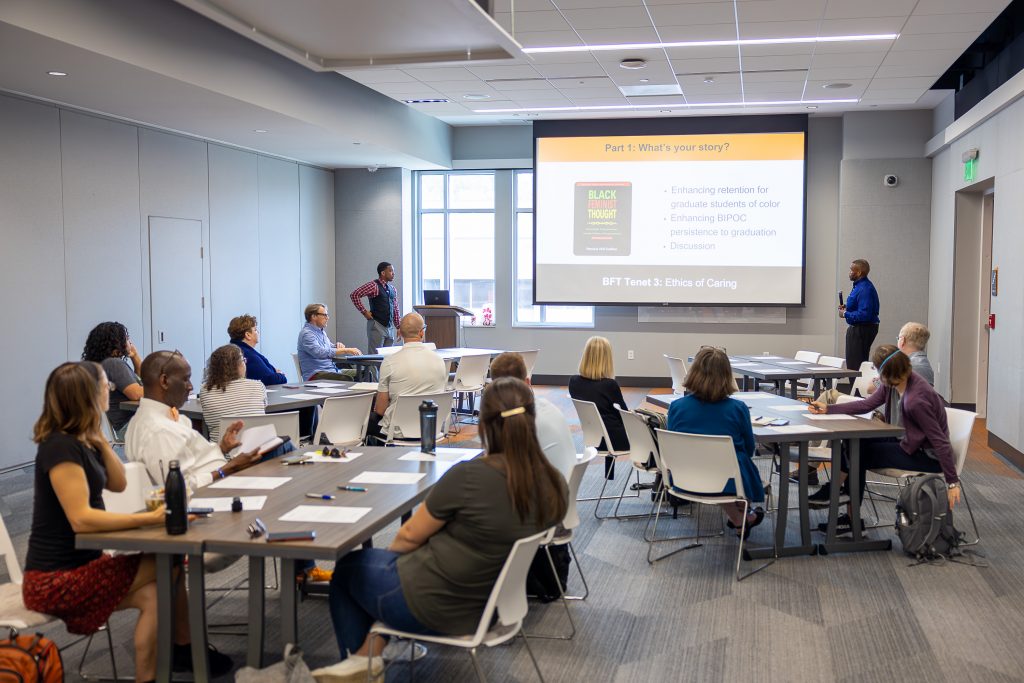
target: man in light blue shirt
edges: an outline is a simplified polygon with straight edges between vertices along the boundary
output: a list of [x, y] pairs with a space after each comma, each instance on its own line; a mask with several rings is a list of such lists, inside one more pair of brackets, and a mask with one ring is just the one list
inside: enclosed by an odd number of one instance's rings
[[341, 343], [332, 343], [326, 333], [325, 328], [330, 318], [327, 308], [323, 303], [316, 303], [306, 306], [304, 313], [306, 322], [298, 337], [297, 350], [302, 380], [329, 379], [343, 380], [350, 379], [355, 375], [350, 370], [348, 374], [339, 372], [334, 363], [334, 358], [347, 355], [357, 355], [361, 353], [359, 349], [348, 347]]

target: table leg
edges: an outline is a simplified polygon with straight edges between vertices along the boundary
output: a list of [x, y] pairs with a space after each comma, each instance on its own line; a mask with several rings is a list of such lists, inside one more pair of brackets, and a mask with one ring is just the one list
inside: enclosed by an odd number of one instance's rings
[[174, 590], [173, 567], [174, 556], [169, 554], [155, 554], [157, 582], [158, 613], [163, 617], [158, 619], [157, 648], [157, 681], [164, 683], [169, 682], [171, 677], [171, 667], [174, 614]]
[[250, 556], [248, 560], [249, 564], [248, 582], [249, 590], [248, 609], [249, 615], [247, 650], [247, 665], [256, 668], [261, 668], [264, 645], [265, 631], [264, 624], [265, 602], [265, 557]]
[[790, 397], [794, 400], [798, 400], [798, 382], [795, 378], [789, 381], [790, 389]]
[[799, 444], [800, 454], [799, 463], [804, 471], [801, 475], [801, 488], [799, 510], [801, 526], [801, 544], [796, 546], [785, 546], [789, 503], [789, 484], [788, 477], [791, 465], [790, 452], [790, 444], [779, 443], [780, 465], [779, 490], [777, 498], [778, 504], [776, 523], [774, 548], [757, 548], [744, 551], [744, 559], [767, 559], [775, 557], [810, 555], [816, 553], [816, 547], [811, 541], [809, 527], [809, 515], [807, 509], [807, 485], [806, 480], [807, 442]]
[[[850, 495], [850, 513], [853, 536], [848, 542], [836, 539], [836, 526], [839, 513], [839, 486], [832, 486], [828, 527], [826, 541], [819, 549], [823, 552], [849, 552], [883, 550], [890, 550], [892, 546], [892, 539], [878, 540], [864, 540], [861, 530], [859, 483], [859, 451], [860, 439], [849, 439], [848, 448], [849, 469], [848, 480]], [[837, 442], [833, 447], [833, 473], [838, 472], [840, 447]]]
[[799, 511], [801, 534], [801, 542], [803, 546], [812, 546], [809, 517], [809, 513], [808, 490], [809, 486], [808, 479], [808, 448], [809, 444], [806, 440], [799, 443]]
[[190, 631], [193, 671], [194, 681], [209, 681], [208, 659], [207, 630], [205, 598], [205, 573], [202, 552], [189, 556], [188, 590], [189, 624]]
[[281, 567], [280, 595], [281, 605], [281, 627], [282, 647], [290, 643], [296, 644], [298, 640], [297, 602], [298, 592], [296, 581], [296, 561], [293, 559], [281, 558]]

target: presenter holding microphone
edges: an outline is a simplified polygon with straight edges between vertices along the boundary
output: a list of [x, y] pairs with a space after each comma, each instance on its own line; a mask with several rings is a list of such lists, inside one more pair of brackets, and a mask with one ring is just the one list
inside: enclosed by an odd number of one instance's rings
[[[378, 279], [366, 283], [352, 292], [350, 298], [355, 307], [367, 320], [368, 353], [375, 354], [377, 348], [392, 346], [395, 341], [396, 333], [400, 320], [397, 292], [392, 283], [395, 277], [393, 265], [385, 261], [377, 265]], [[368, 311], [361, 300], [365, 296], [370, 306]]]
[[872, 344], [877, 334], [879, 326], [879, 299], [876, 289], [867, 276], [871, 267], [866, 260], [858, 259], [851, 262], [849, 278], [854, 284], [844, 305], [838, 306], [839, 317], [845, 319], [848, 324], [846, 335], [846, 360], [848, 369], [859, 370], [862, 362], [868, 360]]

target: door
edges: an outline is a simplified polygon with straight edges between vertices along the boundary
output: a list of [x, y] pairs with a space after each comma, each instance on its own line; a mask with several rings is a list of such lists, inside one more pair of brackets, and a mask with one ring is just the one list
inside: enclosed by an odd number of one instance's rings
[[198, 390], [207, 356], [204, 323], [204, 279], [202, 233], [202, 221], [149, 216], [149, 246], [151, 337], [153, 350], [179, 350], [192, 367], [192, 381]]
[[981, 260], [980, 270], [981, 276], [979, 306], [978, 374], [977, 378], [976, 411], [980, 417], [987, 417], [987, 398], [989, 363], [989, 344], [990, 330], [987, 325], [991, 310], [992, 236], [994, 201], [994, 190], [983, 195], [982, 204]]

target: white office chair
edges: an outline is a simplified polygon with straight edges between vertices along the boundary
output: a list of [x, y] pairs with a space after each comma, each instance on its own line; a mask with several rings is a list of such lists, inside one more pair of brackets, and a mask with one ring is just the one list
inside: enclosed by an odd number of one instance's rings
[[[749, 503], [746, 498], [734, 445], [731, 436], [703, 435], [657, 430], [661, 458], [666, 472], [666, 480], [660, 498], [664, 499], [666, 494], [690, 502], [716, 506], [725, 503], [740, 503], [743, 508], [743, 522], [740, 529], [735, 572], [736, 580], [740, 581], [774, 563], [775, 558], [742, 576], [740, 572]], [[660, 499], [654, 518], [655, 522], [648, 550], [648, 562], [652, 564], [684, 550], [701, 546], [700, 515], [695, 513], [697, 520], [697, 532], [694, 536], [675, 539], [697, 541], [654, 558], [650, 555], [655, 543], [660, 542], [656, 535], [660, 509]], [[721, 493], [731, 479], [735, 484], [736, 494]]]
[[877, 371], [874, 366], [870, 361], [863, 361], [859, 369], [862, 374], [854, 380], [850, 394], [861, 397], [868, 397], [871, 387], [878, 375]]
[[325, 400], [322, 411], [313, 440], [313, 444], [328, 443], [344, 446], [362, 444], [365, 440], [369, 416], [376, 393], [365, 393], [346, 396], [331, 397]]
[[[611, 449], [611, 440], [595, 403], [587, 401], [572, 399], [573, 404], [579, 417], [583, 439], [584, 447], [596, 448], [599, 454], [605, 456], [606, 461], [605, 465], [614, 468], [615, 464], [615, 457], [626, 454], [630, 451], [615, 451]], [[595, 497], [579, 498], [577, 502], [596, 500], [594, 513], [596, 518], [601, 519], [598, 509], [602, 500], [617, 500], [619, 496], [604, 496], [609, 479], [602, 473], [603, 481], [599, 495]], [[600, 445], [603, 441], [606, 450], [600, 450]], [[636, 495], [626, 497], [639, 497], [639, 490]], [[636, 480], [639, 484], [639, 476]]]
[[146, 490], [152, 486], [146, 467], [141, 462], [129, 462], [124, 465], [127, 485], [124, 491], [116, 492], [105, 490], [102, 493], [105, 509], [109, 512], [128, 514], [139, 512], [145, 510], [146, 506], [145, 500]]
[[219, 426], [222, 435], [231, 423], [241, 420], [244, 424], [243, 433], [250, 428], [272, 424], [278, 437], [289, 436], [293, 445], [298, 447], [300, 438], [299, 411], [284, 411], [282, 412], [268, 413], [261, 415], [229, 416], [222, 417]]
[[307, 379], [303, 376], [299, 359], [297, 352], [292, 352], [292, 356], [296, 371], [297, 381], [301, 383]]
[[527, 380], [531, 379], [539, 354], [539, 350], [530, 350], [526, 351], [520, 351], [518, 352], [522, 357], [526, 366], [527, 376]]
[[794, 360], [816, 363], [819, 361], [821, 354], [813, 351], [801, 350], [794, 355]]
[[[815, 351], [801, 350], [794, 355], [794, 360], [812, 363], [818, 363], [821, 354]], [[798, 388], [798, 395], [802, 395], [809, 396], [814, 388], [814, 381], [809, 379], [797, 380]]]
[[475, 412], [475, 396], [483, 391], [491, 359], [489, 354], [474, 354], [462, 356], [459, 360], [457, 369], [453, 380], [447, 388], [459, 397], [458, 405], [461, 410], [463, 397], [468, 397], [470, 416]]
[[[477, 650], [480, 646], [493, 647], [509, 641], [517, 635], [522, 635], [524, 645], [540, 680], [544, 680], [527, 638], [522, 632], [523, 621], [528, 611], [528, 604], [526, 592], [526, 579], [532, 561], [542, 540], [549, 532], [545, 531], [519, 540], [514, 545], [494, 585], [475, 633], [463, 636], [434, 636], [411, 633], [391, 628], [381, 622], [376, 622], [371, 626], [369, 647], [373, 650], [375, 637], [379, 635], [393, 636], [416, 641], [463, 648], [468, 650], [478, 679], [483, 682], [485, 678], [477, 656]], [[384, 680], [384, 671], [379, 679]]]
[[[617, 408], [622, 419], [630, 446], [629, 455], [631, 466], [638, 476], [640, 472], [657, 474], [661, 468], [658, 447], [644, 418], [640, 415], [632, 411]], [[621, 519], [648, 519], [654, 510], [642, 514], [619, 515], [619, 508], [631, 478], [627, 476], [611, 516], [597, 518], [604, 519], [608, 518]]]
[[[846, 369], [846, 362], [844, 358], [822, 355], [817, 362], [819, 365], [841, 369]], [[839, 380], [833, 379], [831, 380], [822, 380], [823, 388], [828, 389], [835, 388], [838, 383], [846, 383], [849, 381], [845, 379]]]
[[438, 405], [437, 441], [447, 437], [447, 427], [451, 414], [453, 394], [447, 392], [413, 395], [400, 395], [395, 400], [395, 407], [392, 413], [388, 428], [384, 436], [384, 445], [418, 445], [420, 441], [420, 426], [419, 407], [422, 402], [429, 400]]
[[681, 395], [685, 393], [685, 389], [684, 385], [687, 373], [685, 363], [682, 358], [674, 357], [665, 354], [664, 357], [667, 361], [672, 381], [673, 394]]

